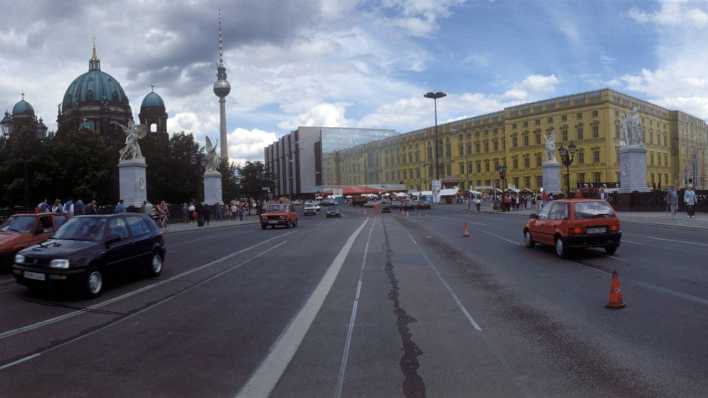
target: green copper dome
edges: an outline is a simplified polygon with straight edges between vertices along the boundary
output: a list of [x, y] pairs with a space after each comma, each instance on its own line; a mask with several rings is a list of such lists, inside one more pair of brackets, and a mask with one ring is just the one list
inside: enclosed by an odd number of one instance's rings
[[22, 100], [16, 103], [13, 108], [12, 113], [13, 116], [24, 115], [34, 115], [34, 110], [31, 104], [26, 101], [23, 98]]
[[145, 96], [142, 102], [141, 106], [141, 110], [146, 109], [156, 108], [164, 111], [165, 107], [163, 99], [156, 93], [152, 91]]
[[114, 105], [128, 105], [128, 100], [120, 84], [110, 75], [97, 69], [93, 69], [83, 74], [74, 80], [67, 89], [64, 96], [62, 106], [64, 110], [80, 106], [87, 103], [103, 102], [107, 102]]

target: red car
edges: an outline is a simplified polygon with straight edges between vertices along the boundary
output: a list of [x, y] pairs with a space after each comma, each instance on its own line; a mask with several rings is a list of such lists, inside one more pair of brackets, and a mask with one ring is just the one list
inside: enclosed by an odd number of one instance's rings
[[27, 247], [41, 242], [51, 237], [54, 233], [68, 218], [64, 215], [45, 213], [36, 214], [34, 213], [18, 213], [10, 217], [0, 228], [0, 268], [9, 268], [13, 263], [15, 254], [19, 251]]
[[557, 255], [564, 258], [569, 256], [570, 249], [588, 247], [603, 247], [608, 255], [614, 254], [620, 245], [621, 237], [620, 222], [613, 208], [605, 200], [581, 199], [555, 200], [545, 205], [540, 214], [532, 214], [523, 229], [524, 240], [527, 247], [532, 248], [537, 243], [554, 246]]
[[272, 228], [281, 225], [287, 228], [293, 227], [297, 227], [298, 217], [292, 204], [279, 204], [271, 204], [266, 207], [261, 215], [261, 228], [265, 229], [269, 226]]

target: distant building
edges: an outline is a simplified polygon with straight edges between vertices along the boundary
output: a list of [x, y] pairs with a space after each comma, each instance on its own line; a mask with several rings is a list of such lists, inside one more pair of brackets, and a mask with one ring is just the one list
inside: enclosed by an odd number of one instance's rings
[[[692, 182], [698, 189], [708, 189], [708, 127], [703, 120], [680, 111], [672, 110], [608, 89], [604, 89], [514, 106], [497, 112], [438, 125], [441, 178], [443, 185], [469, 189], [483, 189], [506, 186], [537, 191], [542, 187], [543, 135], [552, 129], [555, 133], [557, 146], [575, 143], [578, 149], [570, 171], [571, 188], [580, 184], [613, 185], [621, 184], [619, 168], [620, 121], [634, 106], [639, 109], [647, 154], [647, 185], [658, 189], [673, 186], [681, 188]], [[359, 184], [374, 180], [387, 184], [404, 184], [413, 191], [430, 189], [434, 174], [434, 127], [429, 127], [381, 140], [371, 140], [362, 144], [326, 153], [323, 180], [340, 182], [344, 184]], [[506, 181], [501, 181], [498, 166], [506, 166]]]
[[37, 117], [31, 104], [24, 99], [24, 94], [22, 94], [22, 99], [13, 106], [12, 113], [5, 112], [3, 119], [0, 121], [0, 125], [2, 128], [2, 134], [7, 138], [15, 132], [28, 131], [33, 132], [38, 137], [42, 138], [47, 136], [47, 128], [42, 119]]
[[[337, 176], [348, 176], [348, 170], [337, 170], [337, 163], [332, 156], [347, 149], [396, 135], [396, 131], [383, 129], [348, 128], [330, 127], [300, 127], [276, 141], [264, 149], [266, 171], [272, 182], [272, 193], [276, 196], [312, 197], [325, 186], [349, 184], [350, 179], [344, 180]], [[370, 175], [370, 179], [362, 177], [351, 184], [376, 184], [380, 183], [374, 175]], [[378, 165], [364, 163], [360, 167], [375, 170]]]

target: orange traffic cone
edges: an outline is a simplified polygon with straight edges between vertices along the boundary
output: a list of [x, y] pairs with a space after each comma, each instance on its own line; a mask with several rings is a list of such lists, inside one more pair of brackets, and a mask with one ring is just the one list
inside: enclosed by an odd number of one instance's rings
[[464, 223], [464, 228], [463, 237], [468, 237], [470, 236], [469, 225], [468, 223]]
[[611, 287], [609, 295], [609, 301], [605, 308], [616, 309], [620, 309], [625, 307], [625, 304], [623, 302], [623, 296], [620, 285], [619, 277], [617, 271], [613, 271], [612, 278]]

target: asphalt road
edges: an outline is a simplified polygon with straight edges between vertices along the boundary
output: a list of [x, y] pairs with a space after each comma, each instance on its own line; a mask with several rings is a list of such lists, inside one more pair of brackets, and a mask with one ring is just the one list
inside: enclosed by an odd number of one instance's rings
[[[161, 278], [116, 280], [102, 297], [90, 301], [53, 292], [36, 296], [0, 275], [0, 397], [150, 396], [163, 397], [355, 397], [485, 397], [706, 396], [708, 360], [708, 274], [705, 270], [708, 251], [708, 231], [623, 223], [623, 244], [613, 257], [596, 250], [581, 251], [568, 260], [557, 259], [550, 248], [523, 248], [520, 234], [525, 218], [517, 215], [469, 214], [449, 206], [403, 216], [399, 212], [377, 216], [348, 208], [341, 219], [303, 216], [297, 229], [263, 230], [254, 225], [214, 230], [175, 233], [167, 236], [168, 255]], [[612, 270], [619, 272], [627, 308], [620, 310], [605, 310]], [[462, 237], [462, 223], [471, 225], [471, 238]]]

